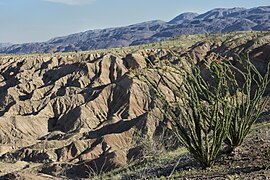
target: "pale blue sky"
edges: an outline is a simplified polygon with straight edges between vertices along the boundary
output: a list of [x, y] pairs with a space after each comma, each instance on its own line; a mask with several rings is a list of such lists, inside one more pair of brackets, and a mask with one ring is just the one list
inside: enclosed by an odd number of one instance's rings
[[157, 19], [168, 21], [183, 12], [197, 12], [202, 13], [214, 8], [223, 7], [244, 7], [248, 8], [253, 7], [270, 5], [270, 0], [186, 0], [188, 1], [182, 0], [0, 0], [0, 20], [1, 24], [0, 29], [0, 42], [7, 42], [18, 43], [40, 41], [45, 41], [57, 36], [61, 36], [92, 29], [105, 28], [112, 27], [123, 26], [145, 21]]

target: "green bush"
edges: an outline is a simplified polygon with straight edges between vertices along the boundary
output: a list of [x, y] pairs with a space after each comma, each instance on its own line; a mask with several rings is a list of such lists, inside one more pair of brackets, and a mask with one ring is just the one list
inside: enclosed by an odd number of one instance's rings
[[235, 60], [239, 67], [237, 67], [227, 60], [205, 62], [202, 66], [191, 64], [172, 65], [169, 61], [165, 61], [154, 64], [150, 63], [150, 67], [135, 73], [138, 78], [149, 86], [152, 92], [152, 97], [156, 106], [161, 111], [165, 121], [170, 123], [173, 130], [179, 140], [198, 161], [203, 168], [211, 166], [219, 153], [223, 142], [227, 143], [231, 150], [240, 145], [249, 132], [252, 125], [262, 112], [264, 105], [268, 98], [262, 101], [262, 98], [269, 83], [269, 63], [266, 68], [263, 76], [251, 62], [248, 57], [245, 61], [240, 60]]
[[[165, 63], [157, 66], [153, 66], [137, 76], [144, 82], [147, 83], [153, 92], [156, 105], [160, 110], [164, 116], [164, 118], [172, 124], [172, 128], [179, 140], [198, 161], [204, 168], [211, 166], [216, 157], [225, 138], [226, 138], [229, 127], [231, 116], [231, 110], [229, 101], [227, 101], [229, 94], [229, 90], [226, 79], [224, 75], [228, 70], [228, 66], [223, 66], [216, 63], [207, 64], [207, 69], [210, 73], [211, 79], [215, 83], [209, 83], [202, 78], [200, 69], [195, 64], [191, 67], [175, 65], [167, 65], [170, 63]], [[153, 73], [153, 71], [156, 75], [149, 77], [149, 73]]]
[[263, 99], [263, 95], [265, 94], [266, 88], [269, 83], [269, 70], [270, 64], [269, 62], [265, 68], [265, 72], [260, 72], [251, 62], [249, 58], [245, 58], [244, 62], [240, 57], [238, 61], [238, 67], [229, 64], [230, 68], [230, 72], [226, 74], [229, 82], [230, 82], [231, 94], [231, 104], [233, 104], [231, 108], [232, 117], [227, 139], [226, 140], [225, 143], [229, 145], [229, 150], [232, 151], [237, 147], [241, 145], [246, 137], [249, 133], [252, 126], [256, 121], [262, 112], [265, 105], [269, 98], [269, 95]]

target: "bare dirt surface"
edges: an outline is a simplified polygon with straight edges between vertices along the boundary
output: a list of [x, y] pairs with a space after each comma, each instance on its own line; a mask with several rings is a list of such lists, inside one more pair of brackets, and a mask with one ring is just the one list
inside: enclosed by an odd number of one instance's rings
[[239, 147], [233, 154], [227, 155], [222, 155], [216, 163], [213, 168], [202, 171], [195, 172], [191, 173], [187, 175], [183, 175], [182, 178], [193, 179], [254, 179], [264, 179], [266, 180], [270, 178], [270, 124], [266, 125], [260, 125], [251, 133], [242, 146]]
[[213, 166], [213, 167], [203, 170], [199, 165], [185, 149], [181, 148], [171, 152], [162, 153], [157, 151], [157, 149], [154, 150], [156, 156], [155, 156], [141, 160], [137, 160], [137, 162], [126, 167], [117, 169], [99, 176], [99, 178], [106, 179], [179, 179], [254, 179], [261, 179], [268, 180], [270, 177], [270, 151], [270, 139], [269, 135], [270, 129], [270, 121], [261, 123], [255, 125], [251, 133], [244, 142], [236, 151], [231, 154], [224, 154], [220, 155]]

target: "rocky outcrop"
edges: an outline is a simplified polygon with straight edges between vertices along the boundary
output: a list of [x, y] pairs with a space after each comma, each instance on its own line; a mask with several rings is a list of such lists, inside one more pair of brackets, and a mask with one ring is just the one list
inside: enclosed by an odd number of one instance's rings
[[[76, 172], [78, 168], [104, 160], [110, 157], [110, 163], [114, 168], [129, 162], [128, 155], [129, 149], [135, 146], [133, 139], [138, 130], [149, 134], [153, 134], [157, 125], [154, 120], [149, 121], [148, 113], [151, 100], [139, 89], [147, 87], [141, 87], [140, 82], [129, 77], [129, 70], [143, 68], [147, 66], [143, 51], [136, 54], [125, 53], [121, 54], [90, 54], [86, 53], [69, 55], [19, 56], [1, 56], [1, 93], [0, 141], [2, 160], [19, 160], [36, 163], [49, 163], [58, 162], [65, 163], [69, 162], [74, 164], [70, 171]], [[47, 172], [43, 167], [41, 171]]]

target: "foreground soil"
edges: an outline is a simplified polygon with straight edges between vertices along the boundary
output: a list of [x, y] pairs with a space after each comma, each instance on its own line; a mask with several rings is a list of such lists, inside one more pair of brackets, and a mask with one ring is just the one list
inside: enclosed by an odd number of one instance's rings
[[198, 179], [196, 178], [205, 179], [239, 179], [237, 178], [244, 179], [270, 179], [270, 123], [267, 124], [262, 124], [257, 126], [249, 136], [241, 147], [239, 147], [236, 151], [229, 155], [222, 155], [216, 163], [213, 168], [203, 171], [196, 172], [192, 173], [186, 173], [188, 174], [180, 177], [184, 177], [190, 179]]
[[242, 146], [241, 146], [234, 152], [230, 154], [221, 154], [218, 159], [212, 167], [205, 170], [201, 169], [201, 168], [185, 149], [181, 148], [172, 152], [162, 153], [155, 150], [155, 152], [160, 154], [133, 164], [125, 168], [121, 168], [112, 172], [98, 176], [92, 178], [113, 179], [185, 179], [237, 179], [257, 179], [268, 180], [270, 177], [270, 122], [269, 121], [256, 124]]

